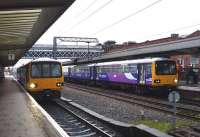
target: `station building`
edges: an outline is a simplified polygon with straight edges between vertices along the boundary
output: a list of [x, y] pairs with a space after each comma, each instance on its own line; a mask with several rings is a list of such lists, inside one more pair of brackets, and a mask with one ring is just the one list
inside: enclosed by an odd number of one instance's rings
[[[159, 44], [173, 41], [190, 38], [200, 36], [200, 31], [198, 30], [186, 36], [179, 36], [179, 34], [171, 34], [171, 36], [170, 37], [162, 38], [154, 40], [148, 40], [144, 42], [138, 43], [133, 41], [125, 42], [122, 44], [115, 44], [115, 42], [113, 41], [108, 41], [106, 45], [105, 43], [102, 47], [104, 48], [105, 54], [121, 50], [130, 48], [134, 48], [153, 45], [155, 44]], [[199, 53], [193, 54], [187, 53], [179, 55], [173, 55], [169, 57], [177, 61], [178, 64], [183, 68], [187, 68], [189, 66], [194, 66], [192, 67], [200, 69], [200, 51], [199, 49]]]

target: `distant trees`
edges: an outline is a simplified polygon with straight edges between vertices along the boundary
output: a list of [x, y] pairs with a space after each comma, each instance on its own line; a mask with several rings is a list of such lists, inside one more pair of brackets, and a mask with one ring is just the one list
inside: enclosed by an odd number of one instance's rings
[[102, 46], [102, 48], [103, 48], [105, 52], [107, 52], [111, 49], [113, 49], [116, 45], [116, 41], [112, 40], [107, 40], [109, 41], [105, 41]]

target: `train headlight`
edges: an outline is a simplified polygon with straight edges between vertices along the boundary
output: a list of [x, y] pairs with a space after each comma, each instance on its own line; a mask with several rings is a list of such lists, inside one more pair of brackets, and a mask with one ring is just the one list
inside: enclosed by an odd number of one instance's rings
[[32, 89], [37, 87], [38, 86], [34, 83], [31, 83], [30, 85], [30, 89], [31, 87]]
[[173, 82], [178, 83], [178, 80], [176, 79], [173, 80], [175, 81]]
[[156, 79], [155, 81], [154, 79], [154, 83], [160, 83], [160, 79]]
[[59, 82], [55, 84], [57, 85], [55, 86], [59, 87], [64, 86], [64, 83], [60, 82]]

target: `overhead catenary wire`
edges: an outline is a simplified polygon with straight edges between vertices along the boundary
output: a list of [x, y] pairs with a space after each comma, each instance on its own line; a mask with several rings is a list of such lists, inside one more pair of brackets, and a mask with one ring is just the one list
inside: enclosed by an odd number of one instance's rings
[[[75, 18], [78, 18], [81, 15], [86, 12], [88, 9], [93, 6], [98, 0], [94, 0], [84, 9], [78, 14], [75, 16]], [[58, 32], [62, 33], [64, 31], [62, 27]], [[62, 29], [62, 30], [61, 29]], [[62, 30], [63, 30], [63, 31]], [[61, 31], [61, 32], [60, 31]]]
[[[144, 37], [152, 37], [162, 35], [169, 33], [172, 33], [178, 31], [187, 29], [192, 28], [198, 26], [200, 26], [200, 23], [196, 24], [180, 27], [175, 29], [169, 30], [165, 32], [155, 34], [147, 36]], [[143, 36], [142, 38], [144, 38]]]
[[140, 13], [141, 12], [149, 8], [162, 1], [163, 0], [158, 0], [152, 3], [137, 11], [132, 13], [125, 17], [113, 23], [106, 26], [92, 34], [93, 35], [95, 35], [99, 33], [104, 31], [105, 30], [110, 28], [116, 25], [129, 18]]
[[91, 8], [89, 7], [91, 7], [99, 0], [95, 0], [93, 1], [84, 9], [77, 15], [75, 17], [77, 18], [78, 17], [87, 11], [89, 11], [87, 10]]
[[[109, 0], [109, 1], [105, 3], [98, 8], [90, 14], [83, 19], [78, 22], [71, 27], [66, 31], [63, 32], [65, 32], [69, 31], [73, 29], [78, 26], [78, 25], [82, 23], [88, 19], [101, 10], [111, 3], [111, 2], [115, 0]], [[61, 31], [61, 33], [62, 33], [62, 32]]]

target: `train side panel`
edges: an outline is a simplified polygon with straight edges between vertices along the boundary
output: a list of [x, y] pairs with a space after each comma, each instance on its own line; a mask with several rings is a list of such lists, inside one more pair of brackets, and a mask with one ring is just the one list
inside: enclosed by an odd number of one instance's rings
[[97, 67], [97, 71], [96, 80], [101, 81], [107, 81], [119, 83], [136, 84], [137, 82], [137, 72], [135, 71], [130, 72], [128, 71], [124, 72], [124, 67], [123, 65], [119, 65], [117, 66], [99, 66]]
[[137, 84], [140, 85], [144, 85], [151, 86], [152, 84], [152, 63], [144, 63], [140, 64], [136, 64], [137, 66], [137, 70], [134, 71], [137, 71], [138, 75], [138, 77]]
[[28, 65], [29, 67], [28, 63], [27, 65], [22, 67], [18, 69], [17, 70], [17, 79], [26, 89], [27, 82], [29, 81], [28, 72]]
[[75, 66], [77, 67], [73, 67], [71, 70], [70, 76], [72, 79], [79, 80], [91, 80], [91, 74], [90, 67], [88, 66]]

